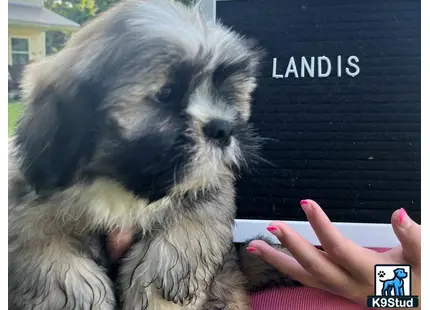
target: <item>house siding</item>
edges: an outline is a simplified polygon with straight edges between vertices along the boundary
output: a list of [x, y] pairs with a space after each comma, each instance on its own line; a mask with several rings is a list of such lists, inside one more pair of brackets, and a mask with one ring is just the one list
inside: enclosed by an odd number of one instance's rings
[[15, 37], [19, 38], [21, 37], [29, 39], [29, 48], [30, 56], [29, 54], [30, 61], [36, 61], [46, 56], [45, 37], [45, 32], [40, 30], [41, 29], [26, 27], [17, 27], [9, 26], [8, 33], [8, 64], [11, 65], [12, 63], [11, 38]]

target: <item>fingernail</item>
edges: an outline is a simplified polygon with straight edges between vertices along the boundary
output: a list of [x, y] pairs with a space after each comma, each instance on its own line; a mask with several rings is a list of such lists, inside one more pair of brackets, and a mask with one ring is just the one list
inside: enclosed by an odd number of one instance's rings
[[398, 217], [398, 224], [403, 228], [408, 228], [410, 221], [408, 216], [404, 208], [401, 208]]
[[254, 247], [248, 247], [247, 246], [246, 251], [252, 254], [258, 255], [259, 253], [259, 251]]
[[274, 235], [279, 238], [281, 236], [281, 232], [279, 228], [275, 226], [269, 225], [266, 229]]
[[312, 207], [312, 205], [306, 200], [302, 200], [301, 199], [300, 204], [305, 213], [307, 213], [311, 211]]
[[270, 232], [274, 232], [275, 231], [279, 229], [275, 226], [268, 226], [266, 229]]

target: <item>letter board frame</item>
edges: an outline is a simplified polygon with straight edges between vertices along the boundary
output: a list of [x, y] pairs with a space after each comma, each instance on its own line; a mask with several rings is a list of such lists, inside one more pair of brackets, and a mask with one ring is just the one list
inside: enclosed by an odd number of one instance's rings
[[[420, 221], [420, 1], [366, 1], [316, 0], [311, 1], [251, 0], [201, 0], [202, 10], [208, 19], [217, 19], [257, 42], [265, 49], [266, 55], [258, 87], [254, 95], [252, 123], [274, 141], [277, 137], [267, 129], [271, 122], [280, 135], [279, 141], [266, 144], [263, 151], [280, 170], [266, 166], [257, 168], [257, 173], [246, 175], [238, 182], [238, 217], [236, 221], [235, 241], [242, 242], [258, 233], [266, 234], [264, 228], [273, 220], [285, 220], [314, 244], [319, 244], [299, 207], [299, 198], [313, 198], [320, 202], [337, 227], [348, 237], [361, 245], [371, 247], [392, 247], [398, 243], [389, 223], [390, 215], [396, 208], [404, 207], [415, 221]], [[343, 176], [340, 172], [355, 166], [353, 172], [358, 180], [338, 177]], [[264, 197], [253, 197], [254, 193], [264, 186], [269, 189]], [[294, 145], [294, 135], [305, 137], [296, 141], [310, 141], [307, 147], [301, 143]], [[327, 143], [311, 144], [317, 134]], [[275, 127], [281, 123], [291, 123], [290, 127]], [[318, 176], [315, 170], [328, 175], [325, 179]], [[277, 160], [276, 153], [284, 154], [284, 160]], [[261, 216], [258, 208], [270, 211]], [[306, 184], [315, 189], [306, 191]], [[359, 94], [355, 97], [351, 95], [354, 91]], [[282, 105], [291, 107], [282, 110]], [[336, 192], [343, 199], [337, 199]], [[330, 121], [333, 129], [330, 134]]]

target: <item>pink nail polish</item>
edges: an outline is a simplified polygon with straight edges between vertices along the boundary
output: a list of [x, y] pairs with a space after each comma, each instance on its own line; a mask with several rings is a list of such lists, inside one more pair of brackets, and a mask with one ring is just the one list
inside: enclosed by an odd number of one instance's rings
[[266, 229], [270, 232], [274, 232], [275, 231], [279, 229], [275, 226], [268, 226]]
[[403, 209], [405, 208], [401, 208], [400, 211], [398, 218], [398, 222], [400, 226], [404, 220], [406, 216], [407, 215], [405, 210]]
[[309, 213], [311, 210], [312, 205], [306, 200], [302, 200], [301, 199], [300, 204], [305, 213]]
[[254, 253], [258, 250], [256, 248], [252, 247], [247, 247], [246, 250], [250, 253]]

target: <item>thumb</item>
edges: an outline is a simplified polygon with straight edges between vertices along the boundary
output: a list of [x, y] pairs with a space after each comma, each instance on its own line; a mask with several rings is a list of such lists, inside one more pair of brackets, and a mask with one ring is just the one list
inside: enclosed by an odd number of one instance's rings
[[402, 246], [403, 250], [403, 254], [406, 259], [414, 263], [421, 264], [421, 226], [411, 219], [403, 208], [395, 211], [391, 218], [391, 222], [394, 232], [399, 240]]

